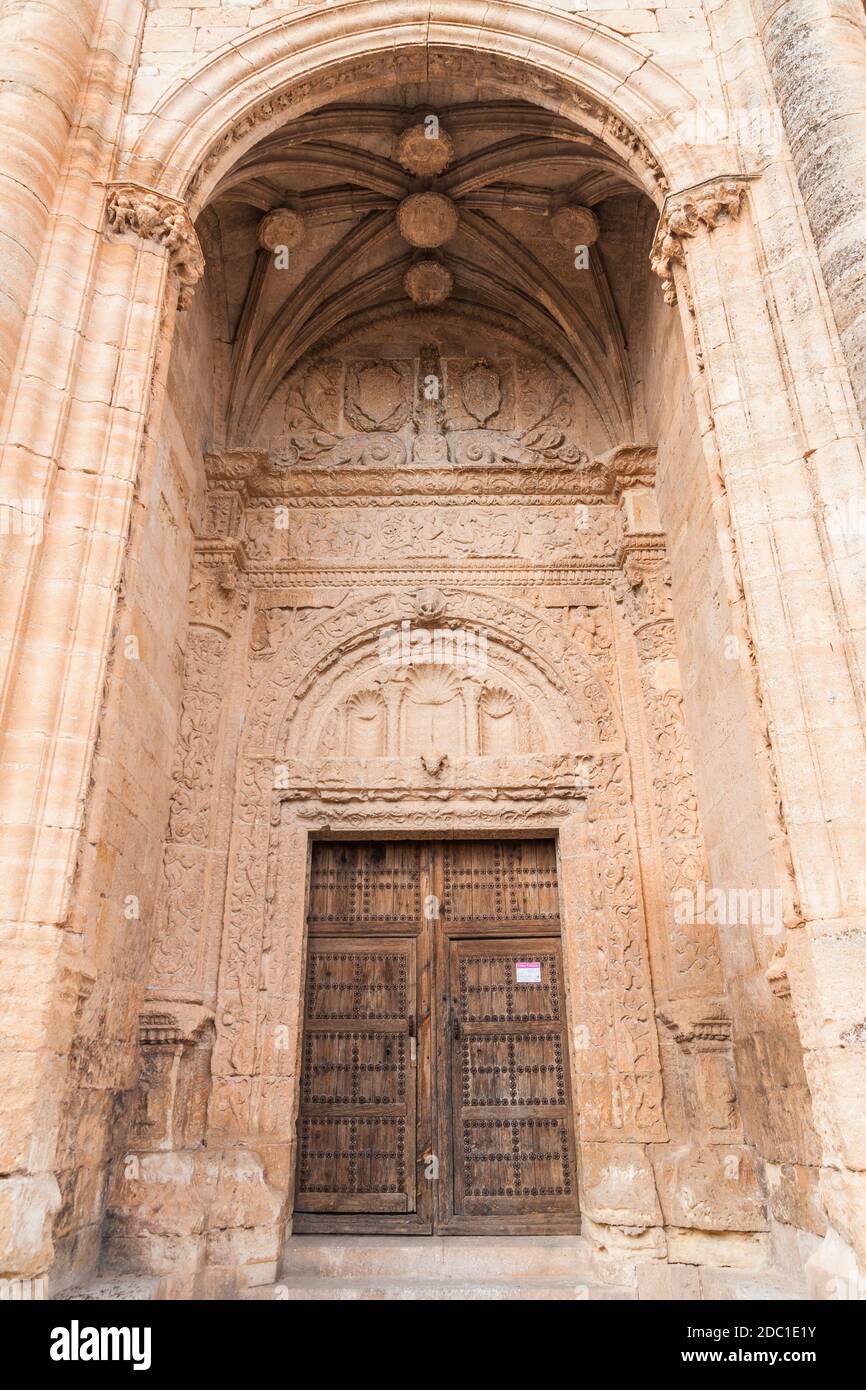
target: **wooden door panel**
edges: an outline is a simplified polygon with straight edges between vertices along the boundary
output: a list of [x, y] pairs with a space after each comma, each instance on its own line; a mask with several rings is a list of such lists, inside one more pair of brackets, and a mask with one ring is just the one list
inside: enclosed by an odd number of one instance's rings
[[456, 939], [450, 943], [451, 1008], [449, 1033], [451, 1082], [453, 1214], [458, 1218], [498, 1216], [497, 1229], [508, 1229], [509, 1218], [519, 1221], [550, 1215], [575, 1216], [577, 1198], [559, 942], [529, 938], [509, 941]]
[[445, 921], [470, 923], [555, 922], [559, 921], [558, 888], [555, 846], [552, 841], [453, 841], [441, 846], [442, 876], [442, 916]]
[[406, 925], [416, 929], [421, 917], [421, 846], [415, 842], [391, 841], [365, 843], [323, 843], [315, 845], [311, 867], [308, 918], [311, 928], [322, 924], [351, 925], [386, 923], [390, 926]]
[[410, 1063], [406, 1036], [389, 1032], [336, 1032], [311, 1030], [305, 1035], [302, 1094], [305, 1106], [355, 1106], [405, 1105]]
[[334, 949], [323, 949], [322, 942], [316, 942], [310, 953], [307, 979], [306, 1020], [311, 1024], [333, 1021], [392, 1021], [406, 1019], [410, 986], [408, 953], [403, 949], [361, 945], [349, 940], [334, 944]]
[[303, 1212], [404, 1213], [415, 1210], [415, 1073], [414, 1056], [416, 957], [414, 940], [380, 938], [372, 942], [335, 938], [317, 938], [310, 941], [307, 974], [296, 1209]]
[[302, 1117], [297, 1210], [314, 1212], [406, 1212], [411, 1210], [410, 1195], [407, 1191], [407, 1122], [404, 1117], [355, 1115], [329, 1118], [308, 1115]]
[[565, 1104], [566, 1079], [561, 1035], [557, 1034], [534, 1036], [523, 1033], [504, 1033], [492, 1037], [466, 1032], [463, 1037], [461, 1062], [465, 1103], [472, 1108], [483, 1106], [547, 1106]]
[[560, 1210], [571, 1211], [574, 1204], [568, 1200], [573, 1186], [567, 1127], [562, 1119], [516, 1119], [474, 1120], [464, 1115], [458, 1137], [462, 1147], [459, 1180], [463, 1200], [457, 1202], [457, 1211], [469, 1214], [501, 1213], [523, 1216]]
[[[467, 1025], [496, 1024], [498, 1033], [501, 1025], [515, 1023], [560, 1022], [561, 994], [558, 948], [517, 941], [506, 946], [492, 941], [489, 951], [483, 949], [459, 952], [457, 962], [457, 993], [460, 1020]], [[515, 964], [525, 958], [520, 955], [521, 948], [530, 951], [532, 962], [541, 965], [541, 983], [517, 983]]]

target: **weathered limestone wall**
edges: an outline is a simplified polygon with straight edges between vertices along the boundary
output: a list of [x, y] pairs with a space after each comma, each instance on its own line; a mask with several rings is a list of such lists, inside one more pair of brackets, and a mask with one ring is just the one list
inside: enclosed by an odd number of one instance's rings
[[[64, 930], [71, 909], [70, 898], [111, 633], [120, 555], [126, 540], [144, 416], [142, 394], [151, 400], [152, 362], [137, 376], [154, 340], [147, 328], [135, 330], [137, 356], [120, 357], [133, 314], [129, 305], [160, 284], [161, 266], [149, 256], [136, 290], [118, 301], [116, 277], [102, 278], [102, 295], [92, 294], [103, 213], [104, 183], [113, 167], [128, 76], [135, 59], [143, 4], [136, 0], [107, 0], [96, 27], [96, 5], [4, 6], [4, 59], [21, 56], [20, 85], [4, 85], [3, 98], [16, 117], [4, 132], [3, 155], [14, 179], [31, 178], [37, 200], [4, 189], [8, 235], [33, 238], [25, 251], [39, 267], [34, 294], [28, 295], [32, 271], [21, 262], [21, 287], [9, 320], [20, 354], [0, 418], [3, 593], [0, 646], [4, 871], [0, 878], [0, 1037], [5, 1085], [0, 1152], [0, 1269], [25, 1275], [47, 1271], [53, 1260], [52, 1225], [62, 1198], [54, 1170], [77, 1003], [93, 968], [82, 960], [80, 936]], [[32, 163], [41, 133], [45, 166]], [[77, 64], [86, 69], [76, 105]], [[50, 183], [53, 201], [50, 216], [42, 200]], [[28, 318], [19, 334], [19, 314], [29, 299]]]
[[200, 527], [203, 490], [203, 456], [212, 435], [214, 373], [208, 292], [205, 288], [178, 326], [169, 370], [162, 426], [152, 469], [143, 476], [136, 505], [97, 749], [71, 931], [80, 935], [89, 978], [79, 1001], [57, 1162], [62, 1202], [54, 1228], [56, 1261], [51, 1280], [55, 1288], [92, 1267], [99, 1250], [105, 1193], [113, 1164], [123, 1164], [139, 1079], [138, 1019], [147, 982], [182, 686], [193, 531]]
[[[758, 773], [754, 742], [760, 735], [754, 685], [746, 643], [732, 601], [730, 524], [724, 494], [709, 476], [679, 318], [658, 297], [650, 298], [645, 360], [648, 433], [658, 441], [657, 496], [671, 561], [674, 611], [688, 729], [693, 742], [697, 788], [710, 869], [708, 887], [725, 893], [729, 919], [737, 912], [738, 895], [756, 888], [775, 891], [776, 877], [768, 835], [768, 809]], [[773, 1215], [780, 1221], [821, 1236], [827, 1226], [816, 1192], [819, 1152], [812, 1125], [810, 1096], [802, 1061], [802, 1045], [791, 1010], [788, 980], [770, 967], [777, 952], [784, 953], [781, 903], [769, 896], [767, 920], [722, 920], [717, 928], [733, 1034], [738, 1094], [746, 1139], [770, 1168], [762, 1171]], [[694, 325], [688, 313], [684, 320], [694, 335]]]

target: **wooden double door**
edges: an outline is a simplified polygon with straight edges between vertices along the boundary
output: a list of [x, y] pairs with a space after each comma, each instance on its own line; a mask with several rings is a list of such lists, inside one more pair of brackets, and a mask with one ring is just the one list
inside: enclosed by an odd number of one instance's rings
[[308, 905], [308, 942], [294, 1230], [304, 1232], [572, 1232], [579, 1224], [562, 962], [555, 844], [547, 840], [499, 841], [316, 843], [313, 849]]

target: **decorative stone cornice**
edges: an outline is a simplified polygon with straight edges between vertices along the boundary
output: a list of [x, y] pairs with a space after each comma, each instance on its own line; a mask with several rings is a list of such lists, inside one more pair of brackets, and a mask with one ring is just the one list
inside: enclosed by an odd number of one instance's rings
[[136, 183], [115, 183], [108, 186], [106, 204], [106, 221], [111, 235], [120, 236], [129, 232], [164, 247], [168, 253], [170, 268], [179, 285], [178, 308], [184, 310], [190, 307], [194, 290], [204, 273], [205, 262], [200, 243], [185, 203]]
[[685, 264], [685, 241], [696, 236], [702, 230], [711, 231], [722, 222], [736, 220], [740, 214], [746, 181], [743, 176], [724, 176], [668, 196], [663, 207], [650, 255], [651, 268], [661, 279], [666, 303], [673, 305], [677, 299], [672, 269], [676, 263]]
[[619, 752], [596, 753], [592, 752], [478, 757], [443, 756], [440, 750], [412, 760], [401, 758], [362, 759], [350, 757], [324, 757], [311, 761], [292, 757], [279, 764], [280, 784], [275, 794], [281, 802], [315, 801], [321, 805], [376, 798], [384, 804], [408, 797], [439, 800], [452, 795], [466, 802], [539, 800], [558, 801], [588, 800], [593, 808], [614, 779], [622, 777], [622, 756]]
[[368, 505], [390, 506], [392, 498], [403, 498], [407, 504], [429, 505], [431, 496], [441, 505], [459, 504], [467, 498], [499, 504], [506, 498], [518, 505], [534, 505], [542, 498], [561, 498], [570, 502], [616, 501], [624, 488], [641, 484], [652, 486], [656, 464], [656, 448], [646, 444], [627, 444], [579, 464], [545, 463], [534, 466], [521, 463], [429, 466], [406, 463], [403, 467], [341, 465], [337, 467], [305, 463], [283, 466], [275, 461], [274, 450], [252, 447], [219, 451], [204, 456], [208, 488], [238, 490], [246, 497], [297, 498], [316, 504], [344, 505], [346, 501], [364, 497]]

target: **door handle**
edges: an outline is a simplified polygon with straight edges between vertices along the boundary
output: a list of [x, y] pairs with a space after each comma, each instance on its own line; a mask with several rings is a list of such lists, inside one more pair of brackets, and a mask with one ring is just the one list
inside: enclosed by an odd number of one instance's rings
[[417, 1061], [417, 1041], [415, 1033], [415, 1020], [411, 1018], [407, 1020], [407, 1026], [409, 1045], [409, 1056], [410, 1064], [414, 1065]]
[[460, 1019], [452, 1003], [452, 1014], [451, 1018], [452, 1034], [452, 1039], [459, 1042], [462, 1032]]

